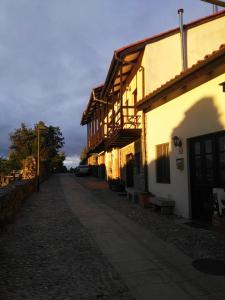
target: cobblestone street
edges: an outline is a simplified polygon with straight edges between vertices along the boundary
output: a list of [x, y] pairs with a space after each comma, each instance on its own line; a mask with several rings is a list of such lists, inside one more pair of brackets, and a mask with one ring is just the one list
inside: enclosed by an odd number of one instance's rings
[[[192, 266], [193, 258], [204, 257], [222, 258], [223, 246], [222, 235], [212, 231], [186, 227], [175, 218], [165, 217], [130, 203], [126, 198], [108, 190], [106, 183], [93, 177], [77, 178], [70, 174], [54, 175], [41, 185], [40, 193], [33, 194], [27, 201], [13, 223], [8, 225], [1, 234], [0, 243], [0, 300], [24, 299], [35, 300], [105, 299], [170, 300], [223, 300], [225, 296], [225, 277], [200, 272]], [[197, 239], [200, 239], [198, 247], [190, 251]], [[214, 255], [209, 245], [214, 240]]]
[[13, 224], [9, 224], [5, 230], [1, 233], [0, 244], [0, 300], [17, 300], [22, 299], [37, 300], [60, 299], [58, 300], [81, 299], [132, 299], [126, 287], [122, 282], [118, 274], [103, 255], [88, 231], [84, 228], [68, 206], [64, 199], [64, 195], [59, 183], [59, 178], [55, 176], [41, 185], [41, 190], [39, 194], [34, 194], [27, 202]]

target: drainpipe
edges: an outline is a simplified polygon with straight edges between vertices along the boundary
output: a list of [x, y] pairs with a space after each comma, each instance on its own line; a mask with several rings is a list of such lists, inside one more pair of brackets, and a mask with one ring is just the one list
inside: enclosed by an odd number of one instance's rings
[[103, 100], [99, 99], [97, 99], [95, 95], [94, 90], [92, 91], [93, 99], [94, 101], [99, 102], [105, 104], [107, 104], [107, 102]]
[[143, 150], [144, 156], [144, 186], [145, 192], [148, 192], [148, 172], [147, 159], [147, 155], [146, 138], [146, 115], [145, 110], [143, 110], [142, 121], [143, 127], [142, 125], [143, 131], [143, 148], [144, 152]]
[[[132, 62], [126, 61], [120, 58], [119, 57], [116, 50], [115, 52], [114, 50], [114, 57], [116, 61], [116, 65], [114, 69], [113, 73], [111, 77], [111, 79], [108, 84], [108, 86], [110, 86], [113, 79], [116, 73], [117, 65], [118, 67], [120, 63], [129, 64], [135, 64]], [[108, 87], [105, 92], [107, 93]]]
[[122, 81], [122, 63], [120, 66], [120, 126], [121, 126], [120, 128], [122, 129], [124, 124], [123, 113], [123, 99], [122, 90], [123, 86]]
[[183, 21], [183, 14], [184, 10], [183, 9], [179, 9], [178, 11], [179, 17], [180, 30], [181, 42], [182, 58], [183, 71], [184, 70], [188, 69], [187, 68], [187, 55], [185, 41], [185, 37]]
[[145, 96], [145, 70], [143, 66], [140, 66], [139, 71], [140, 72], [142, 72], [142, 100]]
[[[143, 143], [144, 165], [144, 191], [147, 192], [148, 192], [148, 173], [147, 158], [146, 139], [146, 114], [144, 110], [143, 111], [143, 116], [142, 114], [143, 120], [142, 119], [143, 127], [142, 125], [143, 131]], [[144, 68], [142, 65], [140, 68], [140, 71], [142, 71], [142, 96], [144, 99], [145, 93], [145, 79]], [[121, 63], [121, 69], [119, 70], [122, 70], [122, 64], [130, 64], [135, 65], [133, 64], [135, 63], [126, 61], [118, 57], [117, 52], [114, 52], [114, 56], [117, 61]]]
[[118, 56], [117, 51], [115, 51], [114, 54], [115, 59], [120, 63], [120, 97], [121, 113], [121, 119], [122, 117], [121, 122], [122, 120], [121, 125], [122, 129], [123, 127], [123, 116], [122, 101], [122, 68], [123, 64], [129, 64], [134, 65], [135, 63], [130, 61], [130, 62], [123, 59]]
[[114, 52], [114, 56], [117, 61], [122, 63], [123, 64], [128, 64], [135, 65], [135, 63], [131, 61], [127, 61], [119, 57], [116, 51]]

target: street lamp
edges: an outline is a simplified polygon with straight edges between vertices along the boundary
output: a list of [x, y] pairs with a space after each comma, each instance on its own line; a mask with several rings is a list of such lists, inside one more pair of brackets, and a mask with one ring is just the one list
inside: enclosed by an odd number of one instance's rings
[[43, 122], [39, 122], [37, 125], [37, 192], [39, 192], [40, 186], [40, 131], [45, 131], [49, 128], [45, 126]]

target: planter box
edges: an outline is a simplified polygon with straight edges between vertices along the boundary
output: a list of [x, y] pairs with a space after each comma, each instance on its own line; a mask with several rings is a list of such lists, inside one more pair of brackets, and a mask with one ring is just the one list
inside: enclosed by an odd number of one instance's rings
[[139, 204], [144, 208], [146, 208], [150, 206], [150, 197], [149, 193], [145, 192], [147, 193], [144, 192], [142, 193], [140, 193], [139, 196]]
[[109, 188], [113, 191], [120, 192], [124, 192], [125, 190], [125, 185], [121, 180], [115, 179], [111, 179], [110, 181], [109, 179], [108, 185], [109, 183]]
[[217, 215], [213, 215], [212, 218], [212, 225], [220, 231], [224, 233], [225, 233], [225, 218], [221, 217]]

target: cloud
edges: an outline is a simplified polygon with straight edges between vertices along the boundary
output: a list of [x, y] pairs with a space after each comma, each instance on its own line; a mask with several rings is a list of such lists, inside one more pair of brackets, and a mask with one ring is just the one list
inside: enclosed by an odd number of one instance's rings
[[1, 0], [0, 5], [0, 128], [0, 155], [6, 155], [9, 144], [8, 134], [14, 129], [19, 127], [21, 122], [25, 122], [28, 126], [32, 126], [41, 119], [49, 125], [60, 126], [66, 141], [64, 149], [68, 157], [79, 155], [86, 142], [86, 129], [80, 126], [81, 115], [87, 104], [92, 87], [104, 82], [114, 49], [159, 32], [164, 28], [169, 28], [178, 23], [177, 16], [177, 9], [180, 5], [184, 6], [186, 12], [194, 16], [207, 14], [209, 6], [198, 3], [194, 0], [171, 0], [169, 6], [165, 0], [159, 0], [157, 7], [152, 1], [126, 0], [122, 1], [118, 0], [75, 0], [48, 0], [44, 1], [36, 0]]
[[73, 168], [79, 165], [80, 160], [79, 156], [75, 154], [76, 155], [68, 156], [67, 156], [64, 162], [64, 164], [67, 168], [68, 169], [72, 167]]

